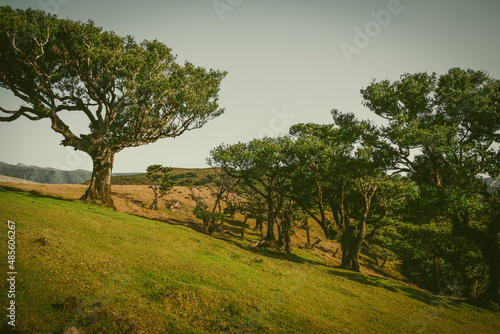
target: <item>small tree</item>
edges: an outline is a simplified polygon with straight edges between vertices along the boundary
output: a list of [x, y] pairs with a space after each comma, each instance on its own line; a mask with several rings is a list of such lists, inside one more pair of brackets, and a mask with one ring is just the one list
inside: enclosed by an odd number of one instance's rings
[[202, 220], [203, 224], [204, 232], [208, 234], [208, 235], [212, 235], [214, 231], [218, 229], [220, 230], [224, 221], [226, 217], [223, 213], [219, 212], [211, 211], [213, 212], [208, 211], [208, 205], [203, 197], [195, 195], [193, 187], [191, 189], [191, 198], [196, 202], [196, 206], [193, 212], [197, 218]]
[[[210, 182], [206, 184], [207, 188], [210, 190], [211, 194], [215, 199], [215, 203], [212, 212], [215, 212], [218, 207], [218, 212], [222, 212], [221, 203], [224, 199], [224, 198], [228, 199], [227, 197], [229, 193], [234, 186], [236, 180], [230, 176], [221, 172], [216, 173], [218, 174], [210, 175], [207, 177]], [[227, 199], [227, 208], [233, 204]]]
[[222, 213], [218, 212], [202, 211], [200, 210], [195, 213], [197, 218], [201, 219], [203, 222], [204, 230], [208, 235], [212, 235], [214, 231], [222, 228], [222, 224], [226, 218], [226, 216]]
[[171, 174], [172, 168], [168, 167], [164, 167], [161, 165], [152, 165], [147, 168], [147, 173], [146, 177], [153, 183], [149, 186], [153, 191], [155, 196], [153, 202], [149, 208], [154, 210], [158, 210], [158, 199], [169, 193], [175, 185], [175, 181], [173, 179], [173, 175]]

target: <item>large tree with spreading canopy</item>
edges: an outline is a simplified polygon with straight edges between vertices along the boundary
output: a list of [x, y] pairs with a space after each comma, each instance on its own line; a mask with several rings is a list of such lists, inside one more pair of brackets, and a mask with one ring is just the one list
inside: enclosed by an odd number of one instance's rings
[[361, 91], [364, 99], [364, 105], [388, 121], [386, 125], [380, 127], [385, 149], [392, 155], [395, 162], [392, 169], [408, 174], [418, 187], [420, 195], [426, 202], [425, 214], [420, 217], [426, 219], [426, 223], [447, 222], [452, 225], [454, 235], [463, 237], [477, 246], [489, 267], [489, 285], [483, 296], [487, 300], [500, 303], [500, 195], [485, 180], [486, 175], [494, 180], [500, 176], [500, 80], [490, 77], [486, 72], [453, 68], [443, 75], [423, 73], [403, 74], [399, 80], [374, 82]]
[[[15, 10], [9, 7], [0, 7], [0, 87], [11, 91], [23, 103], [18, 109], [9, 110], [0, 105], [0, 121], [9, 122], [24, 116], [31, 120], [50, 119], [52, 129], [63, 136], [62, 144], [89, 154], [93, 162], [93, 172], [90, 185], [82, 199], [96, 202], [108, 207], [114, 207], [111, 195], [111, 173], [115, 154], [125, 148], [148, 144], [162, 138], [179, 136], [186, 131], [198, 128], [225, 111], [218, 106], [218, 94], [221, 82], [227, 72], [215, 70], [207, 70], [187, 62], [183, 65], [177, 64], [170, 48], [156, 40], [137, 43], [132, 36], [121, 37], [112, 32], [104, 31], [91, 22], [85, 23], [62, 19], [34, 10]], [[75, 133], [61, 115], [76, 112], [84, 114], [89, 122], [88, 132], [81, 134]]]

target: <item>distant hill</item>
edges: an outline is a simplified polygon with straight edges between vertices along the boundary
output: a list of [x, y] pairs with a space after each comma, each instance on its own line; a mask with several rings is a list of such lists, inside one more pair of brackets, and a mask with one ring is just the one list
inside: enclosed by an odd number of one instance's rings
[[[89, 184], [92, 175], [92, 171], [80, 170], [66, 171], [53, 168], [40, 167], [36, 166], [30, 166], [20, 163], [16, 165], [0, 162], [0, 175], [11, 177], [27, 181], [50, 184], [78, 184], [82, 183]], [[172, 174], [174, 174], [177, 185], [182, 185], [186, 186], [193, 185], [201, 185], [210, 182], [208, 176], [217, 172], [217, 169], [211, 168], [199, 168], [195, 169], [181, 168], [173, 168]], [[148, 185], [149, 181], [146, 177], [146, 173], [117, 173], [112, 175], [112, 184], [121, 185]]]
[[0, 175], [0, 182], [18, 183], [25, 183], [36, 184], [36, 182], [26, 180], [17, 178], [9, 177], [4, 175]]
[[11, 165], [0, 161], [0, 175], [2, 175], [39, 183], [58, 184], [72, 184], [83, 183], [91, 178], [92, 172], [79, 169], [80, 170], [67, 171], [51, 168], [32, 166], [28, 166], [20, 163], [16, 165]]

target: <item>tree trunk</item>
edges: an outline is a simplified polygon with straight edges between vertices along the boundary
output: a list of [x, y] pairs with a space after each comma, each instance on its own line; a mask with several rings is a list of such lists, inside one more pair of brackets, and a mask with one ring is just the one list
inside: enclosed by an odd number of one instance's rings
[[306, 231], [306, 249], [311, 249], [311, 241], [310, 230], [309, 221], [308, 219], [304, 219], [303, 225]]
[[276, 240], [274, 232], [274, 228], [276, 216], [274, 210], [274, 203], [271, 198], [270, 200], [268, 197], [268, 221], [266, 235], [264, 239], [266, 241], [266, 245], [269, 246], [275, 246], [276, 244]]
[[340, 268], [360, 272], [359, 260], [359, 256], [361, 243], [356, 236], [355, 226], [349, 225], [342, 235], [340, 242], [341, 244], [342, 258]]
[[285, 220], [283, 228], [283, 233], [284, 245], [285, 251], [289, 254], [290, 254], [292, 250], [291, 247], [291, 238], [290, 234], [291, 224], [291, 217], [287, 217]]
[[278, 239], [276, 243], [277, 247], [280, 248], [284, 245], [284, 241], [283, 234], [284, 230], [283, 226], [284, 222], [283, 221], [279, 222], [277, 220], [276, 224], [278, 235]]
[[366, 233], [367, 220], [371, 205], [371, 201], [377, 189], [377, 185], [375, 183], [370, 189], [363, 193], [365, 204], [364, 211], [360, 221], [356, 228], [354, 225], [348, 225], [341, 239], [342, 255], [342, 263], [340, 267], [346, 269], [360, 272], [359, 260], [359, 256]]
[[262, 238], [264, 238], [264, 223], [263, 225], [264, 219], [262, 218], [263, 217], [259, 215], [258, 221], [259, 229], [260, 233]]
[[156, 184], [152, 185], [154, 186], [149, 186], [154, 192], [154, 199], [149, 209], [152, 209], [156, 211], [158, 210], [158, 193]]
[[158, 196], [156, 192], [155, 195], [153, 202], [149, 208], [150, 209], [152, 209], [156, 211], [158, 210]]
[[489, 279], [488, 286], [483, 294], [477, 298], [487, 306], [492, 302], [500, 306], [500, 251], [498, 242], [495, 237], [496, 235], [496, 229], [500, 224], [500, 215], [494, 216], [490, 227], [491, 231], [487, 232], [478, 230], [469, 226], [469, 215], [467, 214], [462, 219], [457, 215], [453, 217], [453, 226], [455, 231], [476, 244], [479, 248], [488, 266]]
[[90, 185], [86, 192], [81, 199], [81, 200], [89, 202], [95, 202], [103, 206], [117, 210], [111, 196], [111, 176], [115, 152], [108, 149], [105, 149], [92, 155], [91, 155], [93, 162], [93, 170]]
[[245, 214], [243, 224], [242, 222], [241, 233], [241, 238], [242, 240], [245, 239], [245, 229], [247, 222], [248, 218], [248, 214]]
[[256, 220], [255, 225], [253, 229], [255, 231], [259, 229], [262, 223], [262, 221], [259, 217], [261, 216], [259, 215], [258, 214], [255, 218]]
[[[213, 211], [214, 213], [217, 208], [218, 203], [220, 200], [219, 195], [217, 195], [216, 200], [214, 206], [212, 210], [212, 213]], [[220, 210], [219, 211], [220, 213]]]
[[433, 293], [438, 294], [442, 292], [440, 281], [439, 272], [439, 260], [437, 256], [435, 254], [434, 257], [434, 273], [435, 285]]
[[221, 203], [220, 203], [222, 198], [222, 194], [218, 193], [216, 197], [216, 199], [212, 212], [216, 212], [215, 211], [217, 208], [218, 206], [219, 212], [222, 212], [221, 207]]

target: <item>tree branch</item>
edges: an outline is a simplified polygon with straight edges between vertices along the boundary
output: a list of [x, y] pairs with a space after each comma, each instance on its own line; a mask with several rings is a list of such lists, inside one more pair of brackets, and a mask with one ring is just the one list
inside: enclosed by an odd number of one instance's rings
[[[33, 120], [39, 120], [43, 118], [45, 118], [44, 117], [36, 113], [34, 109], [23, 106], [21, 106], [19, 110], [13, 111], [7, 110], [1, 107], [0, 106], [0, 111], [8, 114], [12, 114], [12, 116], [4, 117], [0, 117], [0, 121], [6, 121], [6, 122], [15, 120], [21, 116], [27, 117], [28, 119]], [[30, 115], [27, 113], [31, 113], [35, 115], [35, 116]]]

